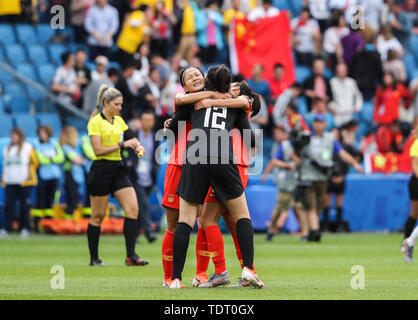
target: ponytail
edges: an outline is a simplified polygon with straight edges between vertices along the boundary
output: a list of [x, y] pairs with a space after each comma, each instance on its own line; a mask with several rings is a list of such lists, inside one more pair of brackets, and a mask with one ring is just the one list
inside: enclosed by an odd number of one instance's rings
[[99, 90], [98, 93], [96, 107], [90, 116], [90, 120], [92, 118], [99, 113], [99, 111], [102, 104], [104, 108], [104, 100], [108, 101], [106, 102], [110, 102], [112, 101], [118, 97], [122, 96], [122, 93], [118, 90], [112, 87], [110, 87], [106, 85], [102, 85]]
[[251, 118], [252, 118], [258, 114], [261, 108], [261, 100], [260, 95], [256, 93], [251, 89], [246, 81], [242, 81], [239, 83], [240, 89], [240, 94], [248, 96], [250, 100], [252, 105], [252, 109]]

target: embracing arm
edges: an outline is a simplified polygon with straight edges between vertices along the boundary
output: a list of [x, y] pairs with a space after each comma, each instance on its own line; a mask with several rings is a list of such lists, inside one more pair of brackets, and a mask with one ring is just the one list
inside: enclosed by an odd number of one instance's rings
[[221, 93], [214, 91], [200, 91], [202, 92], [198, 92], [183, 94], [178, 94], [175, 98], [175, 103], [177, 107], [198, 102], [201, 100], [206, 99], [220, 99], [229, 98], [232, 96], [228, 93]]
[[251, 106], [249, 100], [246, 98], [230, 98], [228, 99], [205, 99], [200, 101], [195, 104], [195, 109], [198, 110], [203, 108], [218, 107], [237, 108], [241, 108], [245, 110], [249, 110]]

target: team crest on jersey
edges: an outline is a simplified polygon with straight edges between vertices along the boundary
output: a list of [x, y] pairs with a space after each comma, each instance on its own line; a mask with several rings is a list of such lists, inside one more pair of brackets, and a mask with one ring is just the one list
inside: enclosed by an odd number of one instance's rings
[[173, 194], [168, 194], [168, 197], [167, 198], [168, 202], [172, 203], [172, 201], [173, 203], [175, 199], [175, 195]]

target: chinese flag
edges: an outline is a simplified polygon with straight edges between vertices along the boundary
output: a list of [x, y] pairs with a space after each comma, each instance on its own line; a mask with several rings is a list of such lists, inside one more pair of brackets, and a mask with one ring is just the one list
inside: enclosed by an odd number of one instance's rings
[[233, 23], [230, 34], [229, 43], [230, 41], [230, 54], [231, 66], [233, 74], [242, 73], [246, 78], [250, 78], [252, 74], [252, 69], [255, 64], [262, 64], [264, 68], [264, 75], [268, 80], [272, 75], [274, 64], [281, 63], [284, 67], [284, 81], [290, 85], [295, 82], [294, 67], [292, 52], [290, 44], [290, 25], [287, 11], [282, 11], [277, 16], [259, 19], [255, 22], [251, 22], [245, 18], [243, 19], [236, 19]]
[[385, 174], [397, 172], [412, 173], [411, 160], [408, 154], [398, 154], [388, 153], [386, 154], [380, 154], [370, 155], [368, 159], [366, 159], [366, 172], [370, 173], [374, 172], [387, 173]]

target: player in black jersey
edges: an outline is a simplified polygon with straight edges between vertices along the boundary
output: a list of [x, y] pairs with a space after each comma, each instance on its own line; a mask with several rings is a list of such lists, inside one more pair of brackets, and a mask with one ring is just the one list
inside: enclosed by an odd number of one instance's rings
[[[252, 283], [254, 287], [261, 288], [265, 285], [259, 280], [253, 268], [254, 247], [253, 242], [253, 230], [243, 188], [237, 167], [234, 162], [230, 131], [235, 126], [241, 130], [250, 128], [246, 113], [241, 109], [229, 109], [221, 107], [214, 107], [195, 111], [192, 106], [181, 110], [188, 110], [192, 123], [192, 129], [189, 143], [186, 150], [186, 158], [177, 192], [180, 197], [180, 218], [174, 235], [173, 248], [173, 276], [170, 288], [181, 288], [181, 274], [184, 266], [190, 233], [196, 220], [197, 208], [198, 204], [202, 204], [211, 185], [214, 190], [220, 202], [224, 203], [230, 213], [237, 220], [237, 235], [239, 244], [242, 251], [244, 267], [241, 278]], [[219, 66], [210, 69], [207, 78], [207, 89], [220, 92], [228, 92], [231, 82], [231, 74], [228, 68], [224, 66]], [[226, 148], [225, 139], [228, 144]]]

